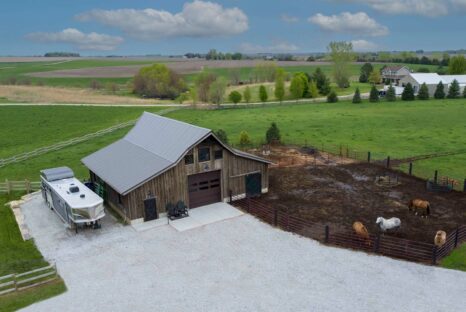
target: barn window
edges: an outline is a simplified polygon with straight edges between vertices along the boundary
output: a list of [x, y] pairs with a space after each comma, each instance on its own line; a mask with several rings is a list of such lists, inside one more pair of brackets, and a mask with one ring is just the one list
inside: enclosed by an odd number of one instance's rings
[[223, 150], [219, 149], [221, 150], [216, 150], [214, 153], [214, 157], [216, 160], [219, 159], [223, 159]]
[[201, 147], [203, 148], [199, 148], [198, 154], [199, 162], [203, 162], [211, 160], [210, 159], [210, 148], [208, 147]]
[[184, 159], [185, 159], [185, 163], [186, 165], [193, 164], [194, 162], [194, 157], [192, 153], [191, 154], [187, 154]]

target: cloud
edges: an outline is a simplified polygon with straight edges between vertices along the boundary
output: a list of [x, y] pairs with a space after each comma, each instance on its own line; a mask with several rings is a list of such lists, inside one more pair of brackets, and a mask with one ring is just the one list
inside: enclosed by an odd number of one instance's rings
[[452, 3], [454, 8], [457, 9], [461, 10], [462, 11], [466, 11], [466, 0], [451, 0]]
[[281, 15], [281, 19], [283, 22], [290, 23], [296, 23], [300, 21], [300, 19], [298, 17], [289, 15], [287, 14], [283, 14]]
[[81, 21], [96, 21], [105, 25], [117, 28], [121, 30], [130, 36], [146, 40], [170, 37], [205, 37], [224, 36], [240, 34], [248, 30], [248, 17], [238, 8], [225, 8], [215, 2], [196, 1], [184, 4], [182, 11], [174, 14], [166, 11], [148, 8], [143, 10], [129, 9], [105, 10], [94, 10], [77, 15], [76, 18]]
[[336, 1], [343, 2], [362, 3], [368, 5], [375, 10], [383, 13], [392, 14], [417, 15], [432, 17], [447, 15], [449, 10], [449, 2], [462, 2], [465, 0], [338, 0]]
[[377, 44], [374, 43], [366, 40], [360, 39], [362, 40], [352, 40], [351, 42], [353, 46], [354, 51], [362, 52], [369, 51], [373, 51], [377, 49], [378, 48]]
[[108, 51], [113, 50], [124, 41], [123, 38], [116, 36], [112, 36], [93, 32], [86, 34], [74, 28], [67, 28], [60, 32], [37, 32], [28, 34], [26, 38], [34, 41], [48, 43], [46, 42], [62, 43], [66, 43], [74, 45], [79, 49], [84, 50], [89, 50]]
[[340, 13], [342, 14], [327, 16], [319, 13], [309, 18], [308, 21], [318, 26], [323, 30], [331, 32], [342, 33], [347, 33], [368, 36], [384, 36], [389, 34], [389, 30], [387, 27], [380, 24], [363, 12], [354, 13], [346, 12]]
[[250, 53], [248, 54], [259, 53], [288, 53], [297, 51], [299, 48], [298, 46], [285, 42], [277, 42], [276, 44], [268, 45], [268, 46], [249, 43], [242, 43], [240, 46], [240, 51], [244, 53]]

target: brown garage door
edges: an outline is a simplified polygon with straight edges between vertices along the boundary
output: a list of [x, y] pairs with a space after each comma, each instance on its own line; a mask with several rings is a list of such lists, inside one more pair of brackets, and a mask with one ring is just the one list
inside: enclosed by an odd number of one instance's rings
[[205, 205], [213, 203], [220, 202], [221, 200], [220, 171], [214, 171], [212, 172], [199, 174], [188, 176], [189, 196], [189, 207], [194, 208]]

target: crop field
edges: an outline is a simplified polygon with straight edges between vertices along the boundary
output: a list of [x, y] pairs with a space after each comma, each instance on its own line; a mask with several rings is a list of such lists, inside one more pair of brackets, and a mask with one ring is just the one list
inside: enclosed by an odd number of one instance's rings
[[[307, 104], [264, 106], [249, 108], [210, 110], [199, 110], [185, 109], [170, 113], [166, 116], [213, 129], [224, 129], [227, 133], [231, 144], [238, 145], [240, 131], [247, 131], [253, 143], [257, 146], [264, 142], [265, 132], [271, 122], [277, 122], [284, 142], [301, 145], [305, 143], [319, 147], [323, 145], [343, 145], [365, 153], [370, 150], [375, 158], [382, 159], [389, 155], [393, 160], [418, 155], [425, 155], [445, 151], [456, 151], [466, 146], [466, 100], [433, 101], [424, 102], [418, 101], [409, 103], [405, 102], [354, 105], [345, 101], [335, 104]], [[156, 111], [162, 108], [54, 107], [0, 107], [0, 132], [12, 134], [0, 137], [0, 157], [3, 158], [106, 128], [112, 125], [137, 118], [144, 111]], [[120, 130], [108, 135], [19, 163], [6, 166], [0, 170], [0, 179], [20, 180], [25, 179], [37, 180], [39, 170], [51, 166], [68, 165], [76, 171], [78, 177], [87, 178], [87, 171], [80, 163], [81, 158], [122, 137], [130, 128]], [[461, 181], [466, 178], [465, 153], [451, 156], [433, 158], [414, 162], [414, 173], [430, 178], [436, 169], [440, 170], [440, 175], [448, 175]]]

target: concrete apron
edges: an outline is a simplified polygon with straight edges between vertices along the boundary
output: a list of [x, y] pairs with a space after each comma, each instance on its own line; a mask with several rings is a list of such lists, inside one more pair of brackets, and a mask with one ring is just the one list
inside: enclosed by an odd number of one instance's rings
[[193, 229], [228, 219], [236, 217], [243, 215], [243, 212], [226, 203], [219, 202], [189, 210], [189, 217], [184, 218], [168, 222], [170, 225], [178, 231], [181, 232]]

